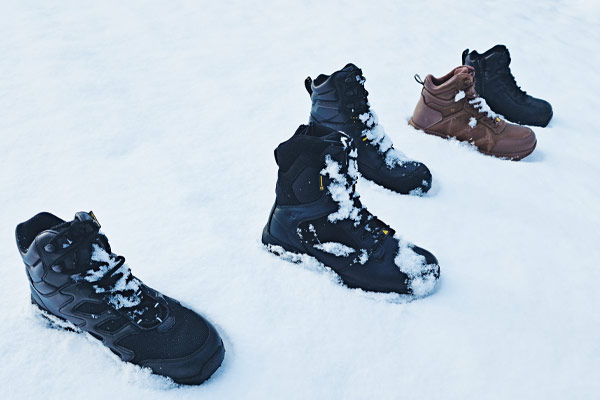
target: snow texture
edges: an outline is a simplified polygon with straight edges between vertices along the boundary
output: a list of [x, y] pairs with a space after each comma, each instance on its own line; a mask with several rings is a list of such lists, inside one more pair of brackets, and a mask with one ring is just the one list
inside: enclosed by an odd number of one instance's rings
[[466, 95], [464, 91], [462, 90], [460, 90], [455, 96], [455, 102], [457, 102], [464, 98]]
[[474, 128], [477, 124], [477, 119], [474, 117], [470, 117], [468, 125], [472, 128]]
[[[333, 200], [338, 204], [338, 210], [328, 216], [328, 220], [334, 223], [339, 220], [350, 219], [354, 221], [355, 227], [359, 224], [361, 218], [360, 209], [354, 206], [354, 194], [352, 190], [356, 177], [358, 177], [358, 171], [355, 160], [349, 160], [348, 174], [344, 174], [341, 170], [340, 164], [332, 159], [330, 155], [327, 155], [325, 160], [326, 166], [321, 172], [321, 175], [327, 176], [332, 180], [327, 189], [331, 195]], [[347, 177], [352, 177], [352, 182], [348, 181]]]
[[[378, 116], [369, 104], [369, 111], [359, 115], [359, 118], [366, 126], [362, 133], [377, 150], [380, 153], [385, 155], [386, 164], [390, 169], [397, 165], [401, 165], [405, 162], [410, 160], [406, 155], [392, 147], [393, 143], [392, 141], [386, 133], [383, 127], [379, 122]], [[364, 80], [360, 82], [364, 85]]]
[[[116, 309], [133, 307], [139, 304], [141, 300], [139, 291], [141, 283], [137, 278], [131, 278], [131, 271], [127, 264], [123, 264], [112, 272], [111, 276], [121, 275], [119, 279], [108, 289], [108, 300]], [[91, 245], [93, 249], [90, 260], [102, 263], [98, 269], [90, 269], [77, 278], [83, 279], [93, 284], [105, 277], [107, 273], [117, 266], [118, 261], [107, 252], [100, 245], [95, 244]], [[93, 285], [97, 293], [106, 293], [107, 291], [104, 287]], [[122, 294], [126, 291], [132, 291], [133, 293], [127, 297]]]
[[[600, 136], [597, 131], [600, 85], [600, 4], [596, 1], [505, 1], [501, 2], [445, 1], [287, 2], [93, 1], [3, 1], [0, 16], [0, 222], [0, 258], [3, 262], [0, 296], [0, 399], [148, 399], [167, 400], [274, 399], [442, 399], [446, 400], [565, 399], [594, 400], [600, 392], [600, 312], [598, 227], [600, 223]], [[441, 278], [433, 295], [410, 302], [395, 295], [368, 293], [344, 287], [313, 258], [296, 256], [302, 264], [291, 264], [265, 251], [259, 239], [274, 199], [277, 170], [272, 151], [308, 119], [311, 105], [302, 79], [337, 70], [350, 62], [361, 67], [368, 79], [369, 96], [397, 148], [427, 165], [433, 174], [432, 188], [424, 197], [400, 196], [361, 178], [356, 185], [364, 205], [411, 242], [432, 252], [440, 260]], [[76, 211], [92, 209], [99, 218], [115, 252], [124, 255], [137, 278], [207, 317], [223, 335], [226, 351], [224, 364], [211, 379], [199, 387], [181, 387], [121, 360], [90, 336], [54, 329], [31, 312], [29, 287], [14, 239], [14, 226], [44, 210], [70, 220]], [[407, 125], [422, 89], [412, 78], [416, 71], [440, 76], [456, 67], [464, 48], [484, 51], [499, 43], [506, 44], [512, 56], [511, 71], [529, 94], [551, 101], [555, 116], [547, 128], [532, 127], [539, 141], [534, 153], [518, 163], [481, 155], [469, 145], [424, 134]], [[456, 21], [468, 21], [468, 29], [456, 29]]]
[[356, 260], [355, 261], [362, 265], [363, 265], [368, 261], [369, 257], [368, 253], [366, 249], [361, 249], [360, 254]]
[[341, 243], [333, 242], [328, 242], [324, 243], [320, 243], [313, 246], [320, 250], [334, 255], [340, 257], [346, 257], [352, 253], [357, 251], [355, 249], [345, 245]]
[[421, 297], [431, 294], [435, 288], [437, 281], [434, 274], [438, 266], [427, 264], [424, 256], [418, 254], [412, 249], [412, 245], [397, 235], [395, 237], [398, 243], [398, 251], [394, 260], [399, 269], [409, 277], [408, 286], [416, 297]]
[[492, 111], [485, 101], [486, 100], [481, 97], [478, 96], [473, 99], [469, 100], [469, 104], [471, 104], [474, 108], [478, 110], [479, 113], [484, 113], [490, 118], [495, 118], [499, 117], [499, 115]]

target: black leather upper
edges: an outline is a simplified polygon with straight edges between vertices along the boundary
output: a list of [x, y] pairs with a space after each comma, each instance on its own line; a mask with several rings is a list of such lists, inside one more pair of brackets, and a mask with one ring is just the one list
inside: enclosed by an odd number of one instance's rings
[[[350, 156], [354, 148], [352, 139], [343, 134], [325, 127], [312, 125], [300, 127], [291, 139], [279, 145], [275, 152], [279, 170], [276, 193], [277, 198], [263, 232], [263, 243], [282, 247], [287, 251], [310, 254], [339, 274], [348, 286], [362, 288], [366, 290], [384, 292], [410, 293], [410, 279], [395, 263], [399, 242], [394, 236], [395, 231], [363, 208], [357, 195], [353, 198], [355, 208], [362, 209], [360, 222], [350, 218], [331, 221], [330, 216], [340, 208], [330, 191], [332, 179], [325, 171], [327, 167], [326, 159], [335, 161], [351, 186], [353, 178], [349, 176]], [[423, 249], [411, 246], [416, 253], [423, 255], [428, 270], [439, 276], [439, 269], [435, 256]], [[324, 243], [340, 243], [353, 251], [344, 256], [334, 255], [318, 247]], [[304, 199], [296, 193], [311, 193]]]
[[515, 123], [527, 125], [546, 126], [554, 115], [551, 105], [546, 101], [528, 95], [518, 87], [509, 67], [511, 60], [508, 49], [502, 45], [497, 45], [482, 54], [473, 51], [469, 53], [468, 49], [463, 52], [463, 64], [475, 67], [475, 88], [478, 94], [485, 99], [487, 103], [493, 111], [503, 116], [508, 120]]
[[348, 64], [341, 70], [334, 72], [331, 76], [325, 75], [320, 75], [311, 83], [309, 92], [311, 96], [312, 105], [309, 122], [322, 125], [345, 133], [352, 137], [358, 150], [358, 164], [359, 170], [364, 177], [392, 190], [405, 194], [417, 189], [424, 193], [429, 190], [431, 182], [431, 173], [425, 165], [416, 161], [406, 161], [401, 164], [391, 167], [387, 165], [385, 156], [370, 141], [366, 140], [363, 131], [367, 128], [357, 115], [370, 111], [366, 95], [362, 99], [364, 88], [357, 84], [357, 78], [362, 80], [362, 71], [353, 64]]
[[[40, 213], [24, 223], [18, 225], [16, 230], [17, 244], [21, 253], [30, 285], [32, 302], [45, 311], [69, 322], [100, 340], [123, 360], [151, 368], [155, 373], [173, 378], [176, 382], [189, 383], [202, 383], [214, 371], [204, 371], [208, 376], [202, 376], [205, 365], [218, 353], [223, 353], [221, 339], [212, 325], [199, 315], [176, 301], [142, 284], [140, 288], [142, 301], [138, 309], [117, 308], [108, 301], [105, 293], [100, 293], [91, 283], [77, 277], [90, 266], [90, 246], [98, 237], [99, 224], [86, 213], [78, 213], [77, 218], [84, 221], [83, 236], [70, 240], [68, 247], [58, 246], [52, 241], [71, 224], [48, 213]], [[157, 321], [149, 323], [143, 316], [149, 313]]]

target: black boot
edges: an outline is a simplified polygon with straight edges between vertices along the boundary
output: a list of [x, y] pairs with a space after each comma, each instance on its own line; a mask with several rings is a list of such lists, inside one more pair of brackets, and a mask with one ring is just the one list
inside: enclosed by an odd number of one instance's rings
[[49, 213], [41, 213], [16, 227], [17, 244], [25, 265], [30, 284], [32, 303], [41, 309], [49, 319], [56, 318], [63, 324], [67, 321], [72, 330], [84, 331], [99, 340], [123, 360], [151, 369], [154, 373], [170, 377], [177, 383], [188, 384], [200, 384], [211, 376], [223, 362], [224, 348], [221, 339], [213, 326], [198, 314], [183, 306], [179, 302], [148, 287], [132, 275], [123, 257], [112, 253], [107, 237], [98, 231], [100, 227], [93, 213], [78, 212], [73, 221], [67, 222]]
[[432, 292], [439, 276], [439, 268], [436, 258], [429, 252], [406, 242], [394, 235], [395, 231], [364, 208], [354, 187], [359, 175], [357, 164], [357, 151], [351, 138], [343, 133], [323, 126], [312, 124], [308, 126], [300, 126], [291, 139], [279, 145], [274, 154], [279, 168], [276, 190], [276, 200], [262, 234], [262, 241], [273, 252], [280, 255], [286, 252], [310, 255], [337, 273], [347, 286], [377, 292], [391, 292], [424, 296]]
[[553, 115], [552, 106], [546, 101], [530, 96], [518, 86], [510, 70], [509, 65], [511, 61], [508, 49], [503, 45], [497, 45], [480, 55], [476, 50], [469, 53], [469, 49], [464, 50], [462, 57], [462, 64], [471, 66], [475, 68], [475, 88], [478, 94], [485, 99], [492, 110], [512, 122], [525, 125], [547, 126]]
[[378, 124], [378, 118], [370, 106], [367, 97], [368, 93], [364, 86], [365, 79], [361, 70], [352, 64], [348, 64], [341, 70], [329, 75], [319, 75], [313, 82], [310, 77], [306, 79], [305, 85], [311, 97], [312, 103], [310, 122], [324, 125], [333, 129], [342, 131], [353, 138], [358, 151], [358, 167], [361, 174], [366, 178], [382, 186], [403, 194], [421, 194], [427, 192], [431, 185], [431, 174], [428, 168], [420, 162], [409, 160], [405, 155], [393, 148], [392, 141], [385, 133], [382, 126]]

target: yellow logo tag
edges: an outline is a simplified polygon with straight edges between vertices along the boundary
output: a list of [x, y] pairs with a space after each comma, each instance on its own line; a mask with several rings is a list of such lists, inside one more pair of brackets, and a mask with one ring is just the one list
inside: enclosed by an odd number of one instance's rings
[[92, 210], [87, 214], [89, 214], [99, 227], [100, 227], [100, 224]]

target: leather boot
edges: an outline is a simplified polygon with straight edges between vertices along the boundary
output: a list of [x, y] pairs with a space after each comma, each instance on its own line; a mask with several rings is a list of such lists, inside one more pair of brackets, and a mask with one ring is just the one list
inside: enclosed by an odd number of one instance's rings
[[475, 89], [475, 69], [469, 66], [460, 66], [441, 78], [436, 78], [431, 75], [427, 76], [424, 81], [417, 80], [423, 87], [421, 95], [409, 124], [427, 133], [445, 138], [453, 138], [471, 143], [482, 153], [505, 159], [520, 160], [533, 152], [537, 142], [534, 132], [526, 127], [508, 123], [502, 119], [490, 109], [483, 98], [479, 96]]

